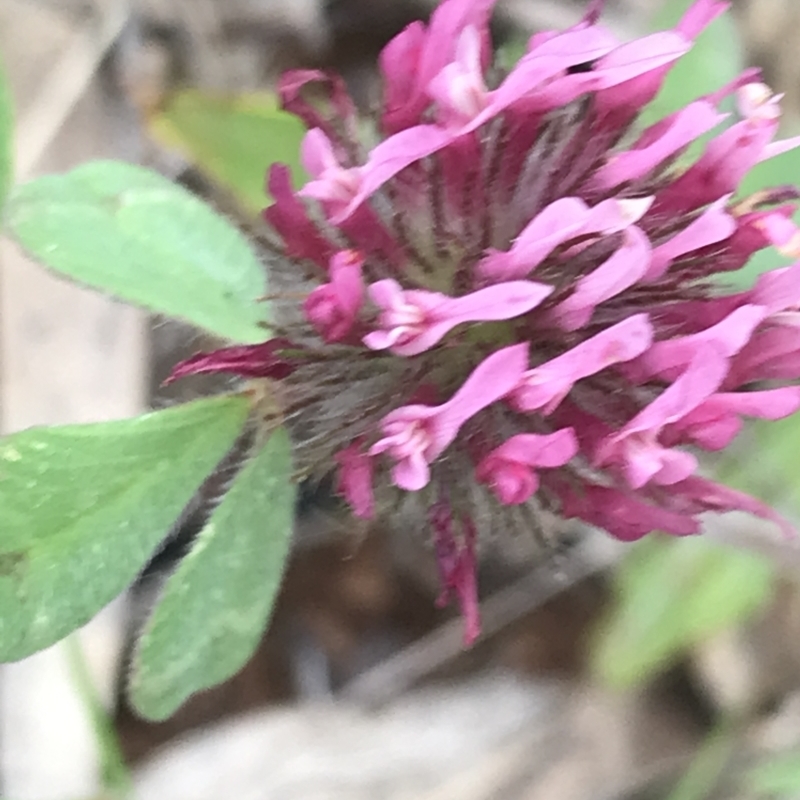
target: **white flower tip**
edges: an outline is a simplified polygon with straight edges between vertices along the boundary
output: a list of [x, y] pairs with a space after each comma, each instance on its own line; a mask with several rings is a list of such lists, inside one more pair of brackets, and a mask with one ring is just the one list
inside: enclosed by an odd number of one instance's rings
[[786, 241], [776, 246], [777, 251], [784, 256], [796, 258], [800, 256], [800, 231], [797, 231]]
[[783, 95], [774, 95], [769, 87], [763, 83], [757, 82], [744, 85], [737, 90], [737, 107], [741, 115], [746, 119], [755, 120], [772, 121], [780, 118], [780, 101]]
[[651, 206], [654, 200], [654, 196], [641, 198], [623, 199], [617, 201], [620, 213], [623, 219], [629, 224], [633, 224], [640, 220], [647, 212]]

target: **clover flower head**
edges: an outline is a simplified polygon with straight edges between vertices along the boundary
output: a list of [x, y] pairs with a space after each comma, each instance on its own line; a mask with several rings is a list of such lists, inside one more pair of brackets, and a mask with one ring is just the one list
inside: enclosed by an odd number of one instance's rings
[[[442, 601], [453, 595], [467, 618], [467, 639], [478, 635], [476, 554], [488, 534], [510, 531], [529, 533], [539, 517], [578, 518], [627, 542], [657, 529], [680, 536], [699, 532], [701, 512], [740, 509], [786, 524], [759, 501], [697, 476], [697, 450], [722, 450], [738, 434], [743, 417], [780, 418], [800, 408], [800, 263], [762, 276], [750, 291], [728, 291], [723, 278], [765, 247], [797, 255], [800, 235], [791, 219], [798, 193], [790, 186], [737, 197], [741, 179], [754, 165], [800, 144], [800, 139], [776, 141], [780, 104], [754, 70], [644, 129], [637, 120], [671, 69], [707, 25], [728, 7], [719, 0], [696, 0], [675, 29], [623, 43], [599, 23], [599, 1], [577, 26], [533, 35], [521, 60], [504, 75], [494, 66], [488, 29], [492, 0], [443, 0], [428, 24], [414, 22], [389, 43], [380, 58], [384, 95], [373, 137], [366, 138], [340, 80], [313, 70], [289, 73], [280, 84], [283, 103], [309, 127], [301, 154], [311, 180], [294, 192], [284, 166], [273, 167], [268, 184], [275, 201], [264, 217], [282, 239], [285, 253], [272, 274], [277, 339], [195, 356], [175, 374], [220, 370], [269, 381], [291, 434], [298, 476], [336, 469], [339, 489], [357, 517], [369, 518], [386, 508], [412, 507], [432, 538], [442, 577]], [[314, 83], [327, 94], [330, 110], [305, 100], [304, 89]], [[695, 160], [687, 158], [690, 145], [712, 135]], [[719, 105], [734, 94], [738, 110], [732, 119]]]

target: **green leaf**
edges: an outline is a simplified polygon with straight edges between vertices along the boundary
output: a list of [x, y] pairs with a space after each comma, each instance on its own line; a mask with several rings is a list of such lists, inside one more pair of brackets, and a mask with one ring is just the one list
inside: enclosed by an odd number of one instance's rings
[[800, 792], [800, 753], [792, 752], [778, 755], [755, 768], [749, 773], [746, 783], [752, 791], [765, 795], [777, 797], [796, 798]]
[[300, 143], [306, 130], [298, 118], [279, 109], [272, 95], [254, 94], [229, 97], [216, 97], [197, 91], [185, 91], [175, 95], [162, 111], [151, 119], [150, 129], [157, 140], [177, 150], [211, 179], [232, 193], [245, 212], [255, 216], [269, 203], [265, 185], [267, 170], [275, 162], [290, 166], [296, 187], [308, 180], [299, 162]]
[[250, 411], [247, 399], [233, 396], [202, 400], [128, 420], [96, 424], [32, 429], [0, 439], [0, 661], [17, 660], [52, 644], [85, 623], [132, 582], [191, 499], [237, 438]]
[[5, 72], [0, 68], [0, 210], [5, 202], [13, 180], [13, 145], [14, 119], [12, 99]]
[[283, 572], [293, 527], [295, 489], [290, 480], [291, 469], [289, 439], [284, 429], [274, 431], [261, 451], [246, 465], [198, 537], [193, 548], [168, 581], [159, 604], [146, 625], [136, 652], [129, 693], [134, 707], [148, 719], [163, 719], [173, 713], [191, 694], [221, 682], [237, 672], [252, 654], [266, 626]]
[[178, 317], [224, 338], [243, 343], [256, 343], [269, 337], [263, 326], [267, 307], [259, 300], [265, 293], [265, 272], [243, 235], [226, 220], [182, 188], [144, 168], [118, 162], [91, 162], [64, 175], [41, 177], [15, 189], [9, 202], [7, 224], [14, 238], [37, 260], [59, 273], [159, 313]]
[[594, 664], [601, 677], [614, 686], [625, 687], [642, 682], [667, 666], [691, 645], [746, 618], [765, 604], [771, 595], [772, 571], [767, 561], [759, 557], [713, 543], [698, 537], [679, 539], [651, 536], [636, 545], [617, 572], [617, 600], [599, 632], [593, 653]]

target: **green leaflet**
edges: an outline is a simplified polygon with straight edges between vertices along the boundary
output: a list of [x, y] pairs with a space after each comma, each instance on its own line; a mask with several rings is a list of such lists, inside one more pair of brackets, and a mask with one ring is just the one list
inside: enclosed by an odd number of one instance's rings
[[252, 654], [268, 621], [284, 569], [293, 527], [295, 490], [291, 480], [290, 445], [285, 429], [273, 432], [263, 447], [245, 466], [197, 538], [192, 549], [166, 583], [162, 597], [144, 629], [135, 656], [129, 694], [137, 712], [150, 719], [164, 719], [173, 713], [191, 694], [221, 682], [237, 672]]
[[185, 91], [176, 95], [150, 122], [150, 130], [159, 141], [178, 150], [212, 180], [231, 193], [245, 213], [255, 217], [268, 204], [266, 177], [269, 165], [282, 162], [291, 168], [296, 187], [307, 179], [299, 161], [300, 143], [305, 131], [303, 124], [294, 116], [279, 109], [272, 95], [260, 94], [219, 97], [195, 91]]
[[701, 537], [674, 538], [652, 535], [637, 543], [616, 574], [617, 599], [598, 634], [593, 652], [594, 667], [608, 683], [620, 687], [634, 685], [647, 679], [667, 666], [686, 649], [709, 635], [740, 622], [763, 605], [771, 597], [772, 569], [765, 559], [711, 542]]
[[11, 235], [37, 260], [60, 274], [161, 314], [177, 317], [226, 339], [242, 343], [256, 343], [269, 338], [265, 325], [268, 309], [261, 299], [266, 291], [265, 271], [243, 235], [230, 223], [184, 189], [144, 168], [118, 162], [91, 162], [65, 174], [39, 178], [16, 188], [10, 199], [6, 222]]
[[244, 397], [228, 396], [198, 401], [133, 419], [97, 424], [32, 429], [0, 439], [0, 661], [17, 660], [54, 643], [89, 620], [133, 581], [182, 511], [237, 438], [249, 413], [249, 402]]

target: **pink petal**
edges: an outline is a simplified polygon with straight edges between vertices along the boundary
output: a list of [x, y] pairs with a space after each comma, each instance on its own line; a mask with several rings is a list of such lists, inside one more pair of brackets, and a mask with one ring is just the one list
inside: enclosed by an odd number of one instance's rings
[[698, 511], [706, 510], [711, 511], [744, 511], [778, 525], [786, 537], [792, 539], [796, 536], [796, 529], [791, 523], [767, 505], [755, 498], [730, 488], [696, 476], [693, 476], [672, 487], [676, 494], [692, 500], [699, 507]]
[[331, 223], [338, 225], [345, 220], [375, 192], [389, 180], [411, 164], [424, 158], [444, 147], [452, 141], [453, 134], [435, 125], [420, 125], [399, 132], [382, 141], [371, 150], [366, 164], [358, 168], [359, 180], [358, 187], [350, 200], [342, 210], [331, 217]]
[[589, 208], [581, 199], [568, 197], [557, 200], [544, 208], [526, 227], [517, 238], [509, 252], [492, 251], [477, 265], [476, 272], [478, 277], [485, 280], [498, 281], [525, 277], [559, 245], [578, 235], [589, 213]]
[[439, 456], [455, 438], [461, 426], [472, 416], [503, 397], [518, 381], [527, 364], [528, 344], [524, 343], [502, 349], [485, 358], [448, 402], [438, 406], [410, 405], [397, 408], [382, 419], [380, 425], [385, 436], [368, 450], [370, 457], [387, 451], [396, 461], [392, 474], [395, 485], [413, 492], [424, 487], [430, 480], [429, 464]]
[[674, 260], [691, 252], [729, 238], [736, 230], [736, 221], [724, 210], [730, 196], [726, 196], [716, 201], [698, 217], [672, 238], [654, 248], [650, 265], [644, 277], [644, 281], [652, 281], [662, 277]]
[[[568, 31], [554, 36], [535, 47], [521, 59], [496, 91], [490, 92], [488, 106], [464, 130], [474, 130], [499, 114], [510, 106], [524, 98], [529, 102], [538, 95], [541, 99], [541, 108], [545, 109], [553, 103], [564, 101], [567, 95], [565, 86], [557, 100], [552, 99], [546, 83], [567, 71], [570, 67], [593, 62], [613, 49], [618, 42], [601, 29], [588, 27]], [[582, 91], [591, 77], [577, 76], [581, 79], [572, 92], [575, 96]]]
[[364, 337], [364, 343], [372, 349], [391, 348], [394, 353], [405, 356], [417, 355], [435, 345], [452, 329], [461, 323], [506, 320], [522, 315], [539, 305], [552, 291], [552, 287], [528, 281], [513, 281], [488, 287], [458, 298], [450, 298], [442, 294], [417, 290], [402, 292], [398, 295], [399, 285], [390, 280], [374, 283], [377, 289], [369, 288], [372, 299], [388, 313], [382, 314], [381, 322], [387, 330], [370, 333]]
[[319, 177], [328, 169], [339, 166], [330, 139], [319, 127], [307, 131], [301, 143], [301, 162], [309, 174], [315, 178]]
[[709, 450], [719, 450], [727, 446], [738, 433], [741, 427], [739, 415], [772, 420], [780, 419], [793, 413], [800, 408], [800, 387], [791, 386], [770, 390], [747, 392], [719, 393], [713, 395], [673, 426], [668, 433], [674, 441], [692, 441]]
[[509, 402], [517, 411], [528, 412], [544, 408], [544, 414], [551, 414], [578, 380], [597, 373], [613, 364], [628, 361], [644, 352], [650, 346], [652, 339], [652, 328], [646, 314], [638, 314], [626, 319], [577, 345], [561, 355], [525, 373], [521, 382], [509, 396]]
[[620, 434], [625, 435], [654, 430], [660, 430], [665, 424], [675, 422], [690, 412], [719, 388], [728, 370], [728, 362], [721, 348], [710, 343], [695, 349], [695, 354], [683, 374], [621, 430]]
[[431, 81], [427, 89], [429, 96], [437, 103], [438, 121], [446, 127], [457, 128], [470, 121], [481, 112], [487, 103], [488, 91], [484, 82], [481, 60], [482, 34], [473, 26], [467, 26], [461, 33], [457, 43], [455, 60], [447, 65]]
[[335, 254], [331, 260], [329, 271], [332, 281], [314, 289], [305, 300], [303, 306], [307, 318], [326, 342], [334, 342], [343, 340], [351, 330], [363, 302], [364, 288], [362, 274], [364, 259], [359, 251], [345, 250]]
[[381, 50], [379, 61], [381, 72], [384, 78], [384, 111], [382, 121], [383, 128], [389, 133], [395, 132], [406, 125], [418, 123], [422, 110], [413, 110], [409, 108], [409, 101], [418, 86], [418, 71], [416, 67], [420, 59], [427, 37], [426, 27], [420, 20], [410, 24]]
[[722, 393], [713, 395], [698, 408], [720, 410], [724, 409], [728, 411], [750, 417], [773, 420], [780, 419], [793, 413], [800, 408], [800, 387], [794, 386], [788, 386], [775, 389], [749, 392]]
[[789, 267], [773, 270], [760, 275], [750, 294], [750, 299], [754, 303], [764, 307], [771, 314], [793, 308], [800, 307], [800, 261]]
[[[624, 55], [628, 62], [619, 63], [624, 53], [613, 53], [615, 63], [599, 63], [598, 68], [607, 67], [606, 80], [596, 93], [594, 99], [595, 108], [602, 125], [621, 130], [656, 96], [670, 68], [691, 46], [687, 38], [676, 32], [664, 32], [628, 44]], [[648, 52], [652, 45], [654, 51]]]
[[701, 346], [710, 343], [719, 348], [726, 357], [730, 358], [740, 351], [747, 343], [755, 330], [766, 316], [766, 311], [762, 306], [744, 305], [732, 312], [721, 321], [697, 333], [677, 338], [655, 342], [647, 352], [631, 366], [634, 370], [628, 374], [637, 382], [652, 376], [664, 377], [670, 380], [674, 379], [680, 371], [689, 365]]
[[373, 519], [375, 512], [375, 507], [373, 489], [373, 476], [372, 459], [361, 450], [362, 442], [359, 440], [335, 454], [334, 459], [339, 466], [337, 491], [343, 495], [356, 517], [364, 519]]
[[476, 480], [487, 485], [503, 504], [512, 505], [524, 503], [532, 496], [538, 487], [538, 479], [531, 467], [553, 468], [564, 465], [578, 453], [578, 443], [573, 430], [566, 428], [547, 435], [531, 434], [520, 434], [512, 437], [484, 457], [476, 469]]
[[677, 535], [690, 535], [700, 532], [699, 523], [689, 515], [670, 511], [648, 504], [635, 496], [613, 488], [589, 485], [579, 492], [572, 489], [564, 489], [560, 494], [562, 502], [562, 513], [568, 518], [576, 517], [605, 530], [620, 541], [635, 541], [654, 531], [660, 531]]
[[326, 267], [335, 247], [320, 232], [316, 225], [309, 219], [304, 204], [295, 197], [291, 184], [290, 171], [284, 164], [273, 164], [269, 172], [268, 187], [269, 192], [275, 200], [274, 204], [265, 210], [263, 214], [265, 220], [280, 234], [288, 255], [294, 258], [311, 260], [322, 267]]
[[758, 159], [759, 163], [800, 147], [800, 136], [796, 136], [790, 138], [768, 143], [764, 146]]
[[402, 303], [404, 293], [400, 284], [396, 281], [392, 279], [386, 279], [370, 284], [367, 290], [370, 297], [375, 304], [382, 308], [389, 308]]
[[679, 153], [694, 141], [723, 121], [728, 115], [718, 113], [712, 104], [704, 101], [697, 101], [647, 129], [630, 150], [611, 156], [610, 160], [593, 175], [586, 189], [593, 192], [603, 192], [627, 182], [643, 178], [659, 166]]
[[653, 197], [619, 199], [613, 198], [603, 201], [590, 209], [587, 219], [581, 230], [582, 234], [596, 233], [605, 235], [623, 231], [638, 221], [646, 214], [653, 202]]
[[440, 501], [431, 510], [431, 524], [434, 534], [434, 544], [442, 589], [441, 593], [436, 602], [437, 606], [442, 607], [448, 603], [452, 595], [455, 594], [465, 623], [464, 638], [464, 645], [469, 647], [480, 634], [480, 622], [477, 585], [477, 569], [475, 551], [477, 532], [472, 521], [466, 517], [463, 522], [463, 535], [460, 542], [456, 540], [453, 529], [454, 523], [451, 511], [444, 502]]
[[665, 425], [676, 422], [688, 414], [720, 387], [728, 371], [728, 362], [719, 348], [709, 344], [700, 348], [684, 373], [659, 396], [619, 431], [600, 443], [595, 454], [595, 465], [600, 466], [611, 463], [619, 464], [631, 488], [638, 489], [650, 482], [669, 485], [688, 477], [696, 468], [697, 460], [689, 454], [667, 449], [656, 441]]
[[461, 426], [469, 419], [483, 409], [507, 395], [518, 382], [528, 363], [528, 343], [521, 343], [497, 351], [486, 357], [467, 379], [451, 400], [439, 407], [432, 451], [434, 459], [452, 442]]
[[508, 280], [525, 277], [557, 247], [579, 236], [589, 234], [608, 234], [624, 230], [630, 226], [646, 213], [651, 202], [650, 198], [628, 199], [622, 200], [610, 199], [590, 208], [579, 198], [567, 197], [555, 201], [546, 207], [523, 229], [508, 252], [490, 251], [477, 265], [476, 274], [479, 279], [490, 281]]
[[527, 502], [537, 490], [539, 485], [539, 479], [535, 472], [528, 466], [520, 462], [507, 460], [489, 455], [478, 466], [476, 473], [477, 482], [487, 485], [501, 503], [505, 505], [518, 505]]
[[530, 281], [512, 281], [493, 285], [448, 301], [446, 310], [434, 312], [438, 315], [442, 313], [462, 321], [486, 321], [511, 319], [528, 312], [540, 304], [553, 290], [551, 286]]
[[334, 255], [331, 261], [329, 272], [332, 284], [336, 287], [343, 308], [350, 314], [355, 315], [362, 305], [364, 293], [364, 285], [362, 275], [362, 270], [364, 262], [364, 256], [357, 250], [343, 250]]
[[398, 460], [391, 472], [394, 484], [407, 491], [418, 491], [425, 487], [430, 481], [430, 471], [429, 464], [421, 453], [414, 453], [405, 458]]
[[[610, 88], [598, 92], [595, 98], [595, 108], [601, 119], [605, 114], [620, 130], [636, 116], [641, 108], [651, 101], [657, 94], [669, 69], [679, 56], [682, 40], [687, 49], [691, 43], [714, 18], [724, 11], [726, 5], [715, 0], [699, 0], [686, 13], [674, 31], [661, 35], [675, 37], [674, 50], [670, 59], [670, 46], [668, 38], [662, 39], [659, 45], [663, 59], [661, 65], [652, 60], [648, 65], [642, 64], [638, 75]], [[630, 44], [633, 45], [641, 44], [642, 40]]]
[[578, 453], [578, 443], [572, 428], [563, 428], [551, 434], [520, 434], [513, 436], [491, 452], [493, 456], [510, 461], [514, 461], [533, 467], [553, 468], [564, 465]]
[[578, 280], [573, 293], [549, 312], [548, 319], [563, 329], [569, 331], [574, 331], [586, 325], [591, 318], [597, 305], [617, 295], [641, 279], [648, 268], [651, 251], [648, 239], [640, 229], [633, 226], [625, 230], [623, 244], [611, 257], [592, 272]]
[[792, 380], [800, 377], [800, 324], [774, 324], [777, 317], [772, 317], [770, 328], [756, 333], [751, 340], [734, 359], [726, 386], [734, 388], [754, 381], [765, 380]]
[[717, 261], [719, 271], [740, 269], [758, 251], [772, 245], [782, 254], [789, 256], [800, 255], [800, 240], [790, 228], [795, 225], [790, 218], [795, 212], [795, 207], [789, 203], [784, 206], [766, 211], [758, 211], [737, 215], [735, 231], [726, 244], [724, 258]]
[[190, 375], [224, 372], [251, 378], [268, 378], [280, 381], [293, 373], [297, 366], [287, 354], [302, 351], [301, 347], [284, 338], [275, 338], [261, 344], [233, 346], [219, 349], [208, 353], [199, 353], [179, 363], [164, 383], [167, 384]]
[[[753, 111], [752, 116], [732, 126], [710, 141], [698, 161], [658, 194], [653, 210], [660, 213], [679, 212], [701, 207], [735, 191], [746, 173], [761, 159], [764, 149], [770, 142], [778, 126], [777, 109], [774, 99], [770, 97], [755, 104], [762, 111]], [[762, 94], [760, 85], [750, 84], [739, 90], [740, 94], [746, 90]]]
[[456, 43], [461, 32], [470, 25], [482, 31], [487, 28], [490, 16], [496, 0], [444, 0], [433, 12], [428, 30], [428, 38], [419, 67], [419, 79], [422, 85], [427, 86], [428, 82], [452, 59]]
[[680, 21], [676, 29], [688, 38], [695, 39], [714, 20], [730, 8], [730, 2], [718, 0], [696, 0], [689, 8]]
[[781, 255], [796, 257], [800, 255], [800, 230], [791, 217], [795, 211], [794, 206], [788, 206], [783, 209], [777, 209], [772, 213], [767, 213], [762, 216], [758, 223], [769, 241]]
[[621, 84], [676, 61], [691, 48], [691, 44], [683, 35], [669, 31], [656, 33], [622, 44], [607, 55], [600, 58], [593, 69], [599, 79], [595, 89], [602, 90]]
[[343, 79], [337, 75], [326, 73], [319, 70], [298, 69], [284, 72], [278, 83], [278, 91], [282, 108], [300, 118], [308, 129], [319, 128], [330, 138], [335, 138], [338, 133], [335, 125], [319, 112], [319, 104], [314, 104], [303, 98], [302, 91], [307, 84], [321, 84], [339, 125], [350, 125], [355, 122], [356, 108], [348, 94]]
[[430, 82], [453, 59], [457, 42], [462, 31], [469, 26], [477, 28], [486, 40], [488, 52], [488, 20], [495, 0], [444, 0], [433, 13], [428, 28], [414, 22], [384, 49], [380, 61], [386, 88], [384, 112], [381, 121], [385, 131], [393, 133], [418, 123], [430, 101], [426, 91]]

